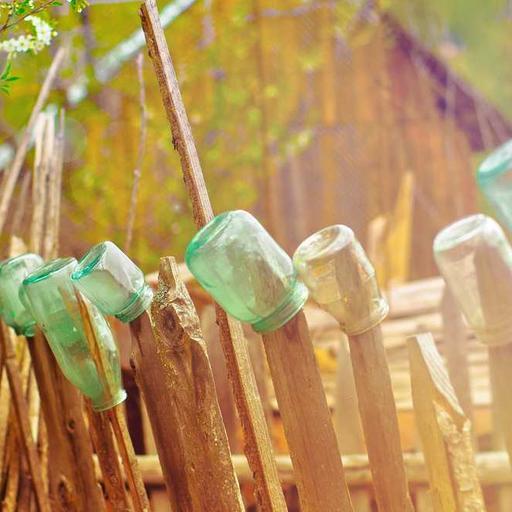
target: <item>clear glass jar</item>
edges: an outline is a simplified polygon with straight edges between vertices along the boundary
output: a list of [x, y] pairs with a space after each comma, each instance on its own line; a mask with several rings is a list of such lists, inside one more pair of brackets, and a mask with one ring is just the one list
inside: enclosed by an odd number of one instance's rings
[[26, 307], [20, 298], [19, 293], [23, 280], [34, 270], [41, 266], [44, 262], [42, 258], [38, 255], [30, 253], [26, 253], [4, 261], [0, 267], [0, 302], [2, 305], [2, 316], [6, 324], [12, 327], [18, 335], [33, 336], [35, 331], [35, 322], [30, 312]]
[[149, 307], [153, 297], [153, 293], [149, 285], [145, 283], [144, 274], [115, 244], [108, 240], [91, 248], [82, 258], [72, 275], [72, 280], [77, 288], [106, 315], [114, 316], [126, 323], [131, 321], [138, 317]]
[[[98, 343], [99, 357], [96, 361], [85, 335], [75, 290], [70, 277], [78, 264], [75, 258], [61, 258], [51, 261], [27, 277], [23, 282], [25, 297], [37, 323], [43, 331], [63, 373], [70, 382], [80, 389], [83, 394], [90, 398], [94, 409], [99, 411], [109, 409], [122, 402], [126, 397], [126, 393], [122, 387], [119, 352], [111, 330], [105, 319], [95, 306], [88, 303], [89, 312]], [[100, 364], [105, 371], [97, 371]], [[105, 378], [101, 377], [104, 372]]]
[[505, 223], [509, 230], [512, 230], [512, 139], [501, 146], [493, 152], [482, 162], [477, 171], [477, 181], [480, 189], [491, 205], [495, 210], [499, 218]]
[[240, 210], [227, 212], [217, 216], [197, 233], [188, 246], [185, 255], [186, 264], [198, 281], [229, 314], [241, 321], [250, 323], [256, 332], [267, 332], [275, 330], [283, 325], [299, 312], [307, 299], [307, 289], [297, 278], [291, 259], [252, 215]]
[[385, 318], [389, 310], [388, 304], [381, 294], [373, 267], [351, 229], [343, 225], [334, 225], [316, 232], [301, 243], [293, 256], [294, 264], [301, 278], [306, 284], [312, 296], [319, 305], [339, 322], [343, 331], [350, 335], [356, 335], [371, 329]]
[[444, 228], [435, 238], [433, 247], [435, 259], [439, 269], [470, 326], [481, 341], [488, 344], [500, 344], [512, 340], [512, 249], [501, 227], [490, 217], [479, 214], [464, 218]]

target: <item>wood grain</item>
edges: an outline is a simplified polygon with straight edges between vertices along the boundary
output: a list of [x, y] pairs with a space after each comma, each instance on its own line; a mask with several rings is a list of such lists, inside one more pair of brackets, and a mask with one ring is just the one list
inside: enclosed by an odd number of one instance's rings
[[302, 310], [284, 326], [277, 330], [263, 335], [263, 340], [287, 441], [293, 465], [301, 506], [302, 512], [318, 512], [351, 511], [352, 507], [330, 412], [328, 408], [307, 325], [304, 315]]
[[474, 459], [472, 444], [471, 423], [465, 415], [458, 401], [431, 334], [422, 334], [409, 338], [408, 343], [412, 388], [413, 402], [430, 481], [433, 506], [435, 512], [485, 511], [483, 499]]

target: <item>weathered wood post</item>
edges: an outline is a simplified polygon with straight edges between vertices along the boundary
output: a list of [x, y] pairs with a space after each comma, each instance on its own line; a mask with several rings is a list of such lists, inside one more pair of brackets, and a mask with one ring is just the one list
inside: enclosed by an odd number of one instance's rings
[[251, 325], [255, 331], [261, 333], [294, 468], [301, 506], [304, 511], [333, 510], [348, 510], [352, 509], [331, 417], [302, 308], [307, 298], [307, 289], [297, 279], [291, 260], [252, 215], [243, 211], [233, 211], [219, 215], [198, 232], [189, 244], [185, 256], [188, 268], [200, 283], [229, 314]]
[[411, 378], [413, 402], [430, 481], [433, 506], [435, 512], [443, 512], [486, 511], [476, 469], [472, 444], [471, 423], [465, 415], [459, 403], [431, 334], [422, 334], [408, 338], [408, 344]]
[[480, 341], [488, 346], [491, 383], [498, 425], [504, 436], [505, 444], [512, 464], [512, 394], [510, 390], [510, 369], [512, 365], [512, 248], [499, 225], [489, 217], [480, 214], [466, 217], [444, 228], [434, 239], [434, 255], [440, 271], [466, 319]]
[[379, 510], [389, 512], [412, 511], [402, 453], [397, 415], [380, 327], [380, 323], [388, 313], [388, 305], [380, 293], [373, 268], [351, 229], [341, 225], [326, 227], [301, 243], [294, 256], [295, 266], [318, 304], [337, 319], [341, 328], [348, 336], [359, 407]]
[[232, 463], [227, 438], [215, 392], [215, 386], [195, 308], [179, 275], [174, 258], [161, 259], [158, 292], [148, 312], [153, 296], [151, 289], [145, 284], [143, 272], [112, 242], [104, 242], [92, 248], [82, 259], [73, 275], [75, 286], [105, 314], [113, 316], [129, 324], [134, 342], [133, 359], [137, 380], [144, 397], [173, 510], [180, 511], [197, 511], [210, 510], [230, 512], [244, 511], [241, 494]]
[[[224, 353], [236, 405], [244, 436], [244, 450], [254, 477], [256, 498], [263, 511], [286, 511], [286, 505], [279, 480], [271, 442], [251, 365], [248, 351], [240, 324], [228, 316], [220, 307], [216, 307], [216, 313], [220, 334], [220, 340]], [[145, 0], [140, 13], [149, 53], [159, 85], [162, 98], [171, 129], [173, 145], [179, 153], [185, 185], [192, 204], [193, 216], [197, 229], [201, 228], [213, 218], [213, 211], [208, 195], [198, 155], [182, 99], [174, 69], [160, 21], [155, 0]]]

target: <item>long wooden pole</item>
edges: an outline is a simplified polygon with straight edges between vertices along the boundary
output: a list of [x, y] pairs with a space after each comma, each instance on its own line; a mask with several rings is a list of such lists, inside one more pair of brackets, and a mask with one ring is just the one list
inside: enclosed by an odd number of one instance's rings
[[[263, 511], [285, 511], [286, 507], [272, 451], [271, 441], [257, 389], [240, 323], [230, 319], [222, 309], [217, 306], [216, 312], [220, 333], [220, 339], [224, 352], [229, 375], [245, 439], [245, 453], [254, 475], [257, 500]], [[185, 184], [192, 203], [193, 216], [197, 229], [201, 228], [214, 217], [197, 152], [181, 96], [175, 72], [161, 25], [155, 0], [146, 0], [141, 9], [141, 20], [149, 52], [155, 71], [172, 134], [174, 147], [179, 153]]]
[[433, 506], [435, 512], [463, 512], [468, 510], [485, 511], [485, 507], [476, 468], [472, 446], [471, 423], [465, 415], [458, 401], [431, 334], [421, 334], [408, 339], [408, 344], [413, 402], [430, 481]]
[[178, 268], [174, 258], [161, 258], [159, 278], [159, 290], [152, 304], [153, 334], [149, 329], [143, 330], [141, 324], [150, 320], [147, 316], [133, 323], [131, 329], [134, 336], [134, 360], [137, 380], [142, 389], [164, 473], [174, 507], [178, 511], [197, 511], [210, 510], [229, 512], [244, 511], [243, 502], [231, 459], [227, 437], [217, 400], [213, 377], [194, 305], [178, 273]]
[[304, 512], [329, 511], [351, 511], [352, 507], [330, 412], [327, 403], [304, 313], [301, 311], [281, 328], [262, 336], [288, 445], [295, 473], [301, 507]]

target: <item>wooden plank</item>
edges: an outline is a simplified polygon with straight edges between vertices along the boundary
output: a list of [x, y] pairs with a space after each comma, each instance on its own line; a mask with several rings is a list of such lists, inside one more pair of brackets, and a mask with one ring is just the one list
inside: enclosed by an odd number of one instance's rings
[[[216, 307], [216, 314], [220, 332], [220, 339], [224, 352], [229, 375], [245, 439], [244, 449], [254, 475], [256, 496], [260, 507], [265, 511], [285, 511], [286, 507], [273, 456], [271, 443], [255, 381], [250, 364], [250, 360], [240, 324], [230, 319], [221, 308]], [[197, 152], [179, 89], [178, 83], [159, 18], [155, 0], [146, 0], [140, 11], [142, 27], [145, 35], [149, 53], [157, 77], [164, 106], [170, 125], [174, 146], [180, 157], [183, 175], [188, 194], [191, 200], [194, 220], [199, 229], [212, 219], [213, 214]]]
[[374, 481], [375, 494], [379, 509], [384, 511], [399, 512], [412, 511], [413, 507], [409, 497], [407, 480], [404, 467], [397, 413], [391, 385], [391, 380], [382, 338], [382, 333], [379, 325], [361, 334], [348, 336], [352, 363], [361, 419]]
[[[178, 274], [178, 269], [174, 258], [161, 258], [159, 288], [151, 307], [154, 337], [147, 339], [136, 338], [137, 346], [133, 352], [136, 369], [145, 399], [150, 419], [155, 425], [156, 438], [165, 429], [165, 438], [158, 438], [157, 446], [163, 450], [162, 463], [168, 463], [166, 467], [178, 510], [202, 511], [209, 510], [232, 512], [244, 510], [240, 490], [232, 464], [228, 442], [215, 391], [214, 381], [194, 306], [186, 289]], [[149, 387], [152, 383], [158, 383], [160, 390]], [[154, 393], [157, 400], [149, 398], [149, 393]], [[149, 372], [153, 375], [149, 378], [143, 375]]]
[[306, 512], [343, 510], [349, 512], [352, 508], [329, 409], [327, 403], [303, 311], [301, 311], [283, 327], [275, 331], [263, 334], [263, 340], [293, 465], [302, 510]]
[[409, 356], [414, 407], [431, 485], [433, 507], [436, 512], [460, 512], [469, 510], [484, 511], [485, 507], [474, 460], [472, 445], [471, 423], [465, 415], [457, 399], [442, 360], [435, 346], [435, 342], [430, 334], [421, 334], [408, 339]]

